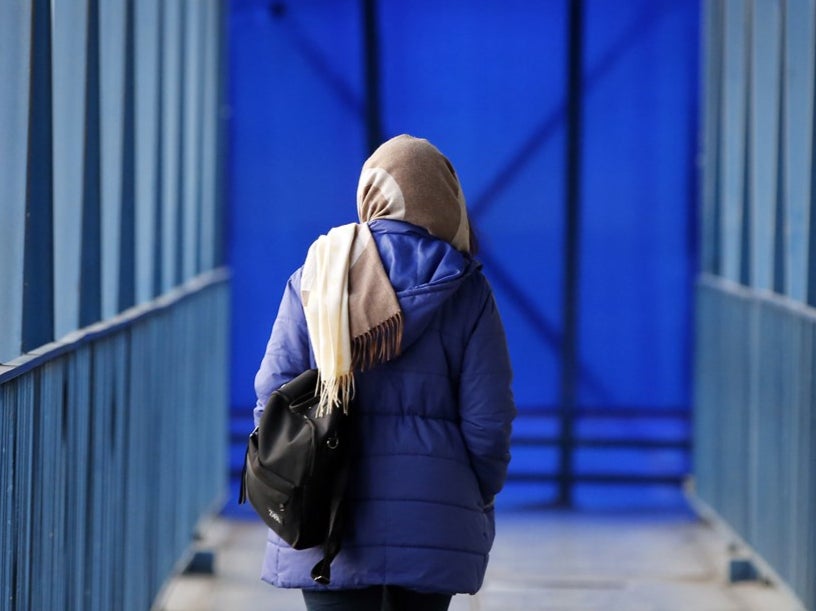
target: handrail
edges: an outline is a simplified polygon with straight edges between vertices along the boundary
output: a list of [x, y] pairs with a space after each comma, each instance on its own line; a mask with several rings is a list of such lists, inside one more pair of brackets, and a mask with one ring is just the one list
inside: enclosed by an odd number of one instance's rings
[[226, 490], [229, 284], [227, 270], [217, 270], [197, 278], [174, 291], [98, 325], [93, 325], [6, 364], [0, 380], [0, 545], [0, 611], [19, 609], [58, 609], [92, 611], [137, 611], [148, 609], [189, 548], [199, 522], [224, 503]]
[[158, 314], [172, 307], [179, 302], [192, 296], [209, 286], [227, 281], [230, 277], [230, 270], [224, 266], [203, 273], [180, 285], [153, 300], [136, 305], [107, 320], [102, 321], [70, 333], [59, 340], [51, 342], [5, 363], [0, 363], [0, 385], [24, 374], [42, 365], [51, 360], [74, 350], [85, 344], [110, 336], [142, 319]]

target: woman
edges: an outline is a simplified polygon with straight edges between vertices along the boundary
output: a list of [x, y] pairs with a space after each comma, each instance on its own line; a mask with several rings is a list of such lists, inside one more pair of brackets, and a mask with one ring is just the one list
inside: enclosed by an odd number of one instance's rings
[[332, 565], [332, 580], [328, 588], [316, 585], [309, 572], [321, 556], [320, 548], [295, 552], [270, 531], [262, 578], [279, 587], [302, 588], [307, 609], [447, 609], [453, 593], [474, 593], [481, 588], [494, 535], [493, 499], [503, 485], [508, 464], [511, 423], [516, 411], [511, 390], [511, 370], [504, 331], [491, 289], [473, 257], [474, 244], [462, 192], [452, 164], [428, 141], [401, 134], [380, 146], [363, 166], [356, 199], [360, 223], [335, 228], [312, 244], [303, 267], [290, 277], [255, 384], [258, 400], [255, 415], [257, 423], [271, 391], [309, 367], [317, 367], [321, 375], [321, 408], [349, 410], [357, 436], [347, 497], [348, 517], [342, 548]]

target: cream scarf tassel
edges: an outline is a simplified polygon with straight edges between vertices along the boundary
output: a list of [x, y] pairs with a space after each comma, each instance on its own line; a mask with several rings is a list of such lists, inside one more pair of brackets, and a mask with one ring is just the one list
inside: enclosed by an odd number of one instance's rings
[[301, 295], [310, 339], [319, 373], [320, 402], [317, 415], [321, 416], [340, 406], [345, 412], [354, 394], [354, 369], [364, 369], [394, 357], [399, 352], [402, 330], [402, 314], [381, 262], [368, 225], [352, 223], [334, 228], [314, 242], [308, 252], [301, 279]]

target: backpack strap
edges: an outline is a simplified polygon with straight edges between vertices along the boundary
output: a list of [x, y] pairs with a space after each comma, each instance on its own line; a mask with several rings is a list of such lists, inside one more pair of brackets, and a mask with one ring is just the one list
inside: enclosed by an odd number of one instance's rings
[[334, 483], [330, 508], [329, 528], [327, 537], [323, 547], [323, 558], [311, 569], [311, 577], [317, 584], [328, 585], [331, 579], [331, 563], [340, 551], [345, 510], [344, 497], [350, 469], [349, 465], [350, 461], [347, 456], [336, 476]]
[[[247, 476], [247, 468], [249, 456], [249, 446], [247, 446], [243, 463], [238, 500], [238, 504], [244, 504], [247, 499], [247, 486], [246, 482]], [[254, 434], [258, 430], [256, 426], [256, 430], [251, 434]]]

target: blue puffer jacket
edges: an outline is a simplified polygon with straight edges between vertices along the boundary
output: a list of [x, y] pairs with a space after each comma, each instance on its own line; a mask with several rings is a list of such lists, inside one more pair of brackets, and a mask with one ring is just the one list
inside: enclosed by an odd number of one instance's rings
[[[475, 593], [482, 584], [494, 535], [493, 499], [504, 484], [508, 462], [511, 423], [516, 411], [511, 391], [511, 370], [504, 331], [490, 287], [476, 262], [420, 228], [402, 222], [381, 220], [368, 223], [402, 308], [405, 325], [401, 355], [393, 361], [356, 376], [356, 396], [353, 406], [360, 441], [355, 453], [348, 499], [350, 519], [342, 549], [332, 565], [332, 590], [390, 584], [427, 592]], [[264, 403], [275, 388], [313, 364], [299, 291], [300, 269], [289, 280], [255, 384], [259, 402], [254, 414], [258, 421]], [[319, 588], [309, 577], [311, 567], [321, 558], [319, 548], [295, 552], [270, 530], [262, 578], [280, 587]]]

